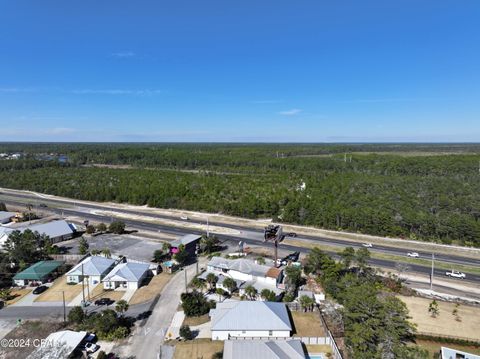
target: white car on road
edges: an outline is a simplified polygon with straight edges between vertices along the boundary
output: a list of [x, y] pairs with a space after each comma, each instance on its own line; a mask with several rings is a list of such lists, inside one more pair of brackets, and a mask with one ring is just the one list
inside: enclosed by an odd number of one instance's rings
[[408, 257], [417, 258], [419, 257], [419, 254], [416, 252], [408, 252], [407, 255]]
[[466, 274], [465, 273], [453, 270], [450, 272], [446, 272], [446, 276], [457, 278], [464, 279], [466, 278]]
[[370, 243], [363, 243], [362, 246], [367, 248], [371, 248], [374, 246]]

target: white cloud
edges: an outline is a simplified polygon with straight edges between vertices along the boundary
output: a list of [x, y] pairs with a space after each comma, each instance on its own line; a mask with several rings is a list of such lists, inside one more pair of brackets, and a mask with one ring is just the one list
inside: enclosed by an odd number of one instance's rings
[[130, 51], [124, 51], [120, 52], [112, 53], [111, 56], [118, 58], [131, 58], [136, 56], [136, 54], [134, 52]]
[[36, 90], [37, 89], [29, 88], [18, 88], [15, 87], [11, 88], [0, 88], [0, 93], [14, 93], [31, 92], [35, 92]]
[[282, 111], [280, 111], [279, 114], [285, 116], [294, 116], [302, 112], [302, 110], [300, 109], [295, 108], [293, 109]]
[[77, 89], [70, 92], [74, 94], [87, 95], [91, 94], [112, 95], [135, 95], [139, 96], [146, 95], [154, 95], [163, 93], [163, 90], [153, 89], [141, 89], [137, 90], [125, 89]]

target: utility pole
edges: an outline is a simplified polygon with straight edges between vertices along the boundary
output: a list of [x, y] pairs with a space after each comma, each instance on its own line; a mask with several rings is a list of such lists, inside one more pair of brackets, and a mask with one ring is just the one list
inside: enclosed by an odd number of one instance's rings
[[64, 291], [62, 291], [63, 307], [63, 311], [64, 323], [66, 323], [66, 311], [65, 298]]
[[184, 268], [184, 272], [185, 284], [185, 291], [188, 292], [187, 287], [187, 273], [186, 268]]
[[431, 271], [430, 286], [430, 290], [433, 290], [433, 284], [434, 268], [434, 253], [432, 253], [432, 262]]
[[209, 236], [209, 218], [207, 215], [207, 239]]
[[82, 278], [82, 292], [83, 300], [83, 304], [85, 304], [85, 299], [84, 284], [84, 277], [83, 262], [81, 266]]

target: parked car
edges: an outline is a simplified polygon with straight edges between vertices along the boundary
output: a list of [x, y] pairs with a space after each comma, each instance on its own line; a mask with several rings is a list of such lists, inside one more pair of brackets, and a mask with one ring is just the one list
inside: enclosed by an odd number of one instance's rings
[[297, 234], [295, 232], [291, 232], [286, 234], [288, 235], [286, 236], [291, 237], [297, 237]]
[[370, 243], [363, 243], [362, 246], [367, 248], [371, 248], [374, 246]]
[[90, 306], [91, 304], [91, 302], [87, 300], [82, 300], [81, 302], [81, 306], [84, 307]]
[[408, 257], [417, 258], [419, 257], [419, 254], [416, 252], [408, 252], [407, 255]]
[[284, 265], [286, 265], [288, 262], [286, 258], [282, 258], [281, 260], [280, 258], [276, 260], [278, 261], [276, 262], [277, 266]]
[[296, 252], [290, 254], [285, 258], [288, 260], [293, 262], [297, 261], [300, 255], [300, 252], [296, 251]]
[[180, 218], [183, 220], [189, 220], [188, 216], [181, 216]]
[[107, 306], [113, 303], [114, 301], [109, 298], [100, 298], [93, 303], [98, 306], [104, 305], [108, 305]]
[[464, 279], [466, 278], [466, 274], [465, 273], [453, 270], [449, 272], [446, 272], [446, 276], [457, 278]]
[[47, 290], [48, 288], [47, 286], [41, 285], [34, 289], [32, 293], [36, 295], [40, 294]]
[[89, 353], [93, 353], [99, 349], [99, 345], [93, 343], [87, 342], [89, 343], [85, 343], [83, 347], [86, 352]]
[[96, 341], [97, 339], [97, 337], [95, 333], [88, 333], [86, 337], [84, 338], [84, 342], [90, 342], [92, 343]]
[[47, 204], [41, 203], [39, 205], [40, 208], [46, 208], [49, 206], [45, 205]]

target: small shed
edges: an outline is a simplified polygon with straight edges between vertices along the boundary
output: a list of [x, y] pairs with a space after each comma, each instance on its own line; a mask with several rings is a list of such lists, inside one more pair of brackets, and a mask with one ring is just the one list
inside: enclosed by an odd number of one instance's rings
[[24, 270], [16, 274], [13, 278], [14, 283], [17, 285], [22, 286], [34, 283], [42, 284], [55, 277], [54, 272], [65, 263], [63, 261], [49, 260], [47, 261], [42, 261], [38, 262]]

